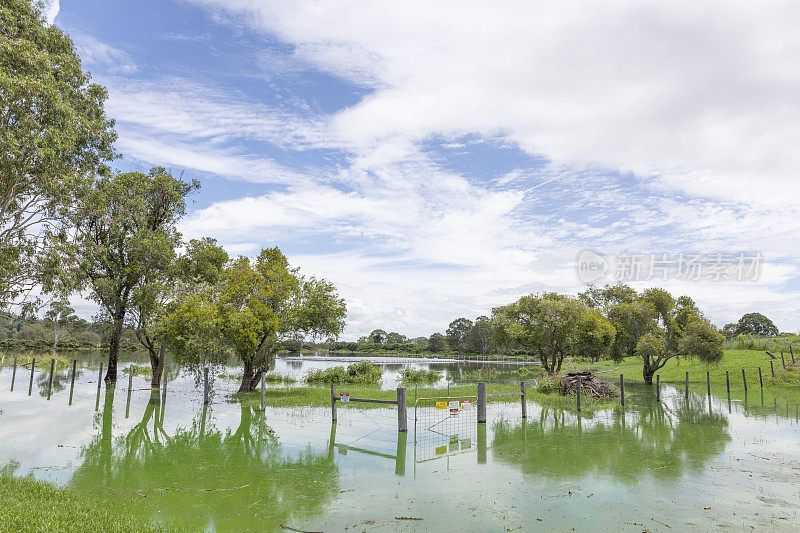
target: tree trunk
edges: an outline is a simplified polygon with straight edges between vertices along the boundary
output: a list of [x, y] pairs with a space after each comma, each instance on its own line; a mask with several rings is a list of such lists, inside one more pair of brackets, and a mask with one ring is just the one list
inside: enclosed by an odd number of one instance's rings
[[160, 383], [165, 361], [165, 356], [163, 346], [158, 353], [155, 349], [155, 346], [149, 346], [148, 349], [150, 357], [151, 370], [152, 374], [151, 381], [151, 389], [156, 389], [160, 388]]
[[252, 391], [253, 389], [252, 383], [253, 379], [253, 363], [250, 359], [250, 361], [243, 361], [243, 376], [241, 384], [238, 393], [244, 393]]
[[116, 382], [117, 378], [117, 364], [120, 344], [124, 322], [124, 315], [114, 319], [111, 333], [109, 341], [109, 355], [107, 373], [104, 380], [107, 382]]
[[643, 377], [645, 384], [652, 385], [653, 381], [653, 376], [657, 370], [656, 365], [652, 365], [645, 362], [643, 369]]

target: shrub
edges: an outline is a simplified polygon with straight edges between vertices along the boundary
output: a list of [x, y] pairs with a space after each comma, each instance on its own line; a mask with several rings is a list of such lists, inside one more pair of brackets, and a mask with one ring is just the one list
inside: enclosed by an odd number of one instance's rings
[[346, 368], [339, 366], [329, 368], [322, 370], [309, 371], [304, 380], [309, 383], [345, 383], [376, 384], [381, 380], [382, 374], [381, 370], [369, 361], [363, 361], [351, 364]]
[[427, 370], [423, 369], [415, 369], [411, 367], [402, 367], [399, 372], [401, 379], [404, 383], [436, 383], [443, 377], [440, 373], [432, 369]]

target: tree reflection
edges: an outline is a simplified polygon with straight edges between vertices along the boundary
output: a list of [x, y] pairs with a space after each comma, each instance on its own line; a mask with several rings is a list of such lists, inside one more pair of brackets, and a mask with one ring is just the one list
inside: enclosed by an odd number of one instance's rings
[[325, 505], [338, 494], [338, 472], [334, 461], [325, 453], [317, 455], [308, 450], [294, 457], [287, 457], [272, 430], [265, 424], [263, 414], [240, 401], [241, 417], [237, 429], [223, 433], [208, 422], [206, 408], [192, 423], [190, 428], [177, 430], [172, 436], [164, 431], [161, 399], [156, 390], [146, 406], [141, 419], [127, 434], [111, 441], [113, 392], [107, 392], [98, 435], [83, 451], [83, 464], [76, 472], [71, 483], [78, 490], [101, 491], [107, 494], [109, 490], [146, 497], [156, 516], [184, 523], [192, 529], [235, 530], [267, 530], [324, 512]]
[[613, 476], [625, 482], [635, 482], [637, 477], [644, 474], [673, 479], [688, 471], [702, 469], [711, 458], [722, 452], [730, 440], [727, 418], [721, 414], [706, 412], [701, 397], [694, 402], [682, 402], [673, 409], [657, 402], [615, 409], [607, 418], [588, 421], [567, 421], [564, 411], [542, 409], [539, 421], [514, 427], [506, 421], [494, 425], [493, 454], [495, 460], [516, 465], [525, 473], [541, 475], [558, 479], [577, 479], [593, 473]]

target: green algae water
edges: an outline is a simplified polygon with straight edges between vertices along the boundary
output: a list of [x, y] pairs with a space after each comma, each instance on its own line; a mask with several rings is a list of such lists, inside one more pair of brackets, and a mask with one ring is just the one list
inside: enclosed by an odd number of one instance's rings
[[489, 404], [486, 424], [477, 425], [469, 409], [450, 417], [430, 409], [415, 416], [410, 408], [409, 432], [397, 434], [395, 409], [363, 409], [340, 403], [338, 424], [331, 424], [330, 408], [269, 408], [263, 413], [231, 395], [238, 384], [218, 379], [210, 406], [205, 406], [193, 375], [178, 375], [169, 381], [166, 395], [150, 390], [147, 378], [137, 376], [129, 398], [126, 378], [114, 388], [97, 387], [97, 368], [80, 368], [71, 399], [69, 373], [58, 374], [48, 401], [48, 367], [37, 372], [28, 396], [29, 371], [19, 368], [11, 391], [12, 368], [0, 368], [0, 470], [16, 476], [32, 476], [75, 491], [117, 501], [136, 501], [153, 523], [168, 521], [194, 531], [386, 531], [505, 531], [512, 530], [645, 531], [702, 531], [711, 529], [796, 531], [800, 525], [800, 437], [796, 408], [752, 392], [749, 397], [717, 398], [693, 391], [687, 401], [682, 392], [664, 386], [661, 402], [656, 402], [651, 388], [626, 384], [627, 404], [584, 416], [528, 403], [528, 420], [521, 420], [519, 403]]

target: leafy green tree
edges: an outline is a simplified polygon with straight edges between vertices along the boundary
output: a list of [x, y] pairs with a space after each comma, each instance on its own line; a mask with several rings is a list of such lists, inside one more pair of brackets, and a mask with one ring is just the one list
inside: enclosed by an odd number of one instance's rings
[[242, 361], [244, 375], [238, 392], [248, 392], [254, 389], [276, 355], [282, 342], [299, 334], [315, 337], [336, 337], [343, 331], [346, 308], [334, 286], [329, 281], [300, 276], [298, 270], [290, 267], [287, 258], [277, 248], [263, 249], [254, 262], [243, 256], [227, 265], [218, 284], [202, 284], [178, 298], [172, 303], [161, 323], [161, 336], [170, 347], [179, 363], [193, 365], [218, 362], [225, 351], [230, 351]]
[[465, 352], [467, 348], [467, 337], [473, 324], [471, 320], [462, 317], [454, 320], [449, 325], [445, 334], [447, 342], [450, 348], [461, 353]]
[[53, 331], [53, 343], [52, 352], [54, 356], [57, 349], [58, 342], [63, 338], [65, 325], [66, 326], [74, 322], [77, 318], [74, 313], [74, 309], [70, 306], [65, 297], [51, 301], [48, 311], [45, 313], [45, 317], [51, 324]]
[[616, 330], [612, 324], [602, 313], [599, 309], [586, 309], [579, 321], [576, 339], [575, 353], [579, 356], [588, 357], [595, 362], [610, 357], [616, 335]]
[[779, 335], [779, 330], [769, 318], [760, 313], [753, 312], [744, 315], [738, 320], [736, 331], [736, 335], [775, 336]]
[[700, 313], [690, 298], [680, 298], [676, 301], [669, 293], [661, 289], [649, 289], [642, 294], [642, 298], [651, 304], [658, 316], [657, 326], [642, 336], [637, 343], [636, 355], [643, 360], [643, 378], [646, 383], [651, 384], [653, 375], [671, 359], [680, 356], [697, 358], [708, 363], [721, 361], [723, 354], [724, 336], [704, 317]]
[[727, 323], [722, 329], [722, 333], [726, 339], [731, 339], [737, 336], [738, 324], [736, 323]]
[[185, 253], [180, 256], [170, 265], [152, 263], [146, 266], [141, 281], [137, 286], [131, 310], [136, 338], [148, 352], [151, 366], [151, 388], [159, 388], [165, 361], [165, 346], [158, 334], [159, 321], [163, 318], [167, 304], [179, 294], [195, 284], [215, 284], [219, 282], [228, 259], [228, 254], [211, 237], [200, 240], [191, 240], [187, 245]]
[[440, 333], [434, 333], [429, 337], [428, 348], [431, 352], [437, 353], [447, 350], [447, 342], [445, 336]]
[[58, 28], [46, 23], [37, 4], [27, 0], [5, 0], [0, 5], [0, 137], [0, 289], [0, 305], [6, 306], [37, 284], [36, 256], [49, 246], [61, 223], [62, 209], [72, 203], [76, 194], [114, 155], [112, 148], [115, 137], [113, 122], [105, 118], [104, 105], [107, 95], [104, 88], [90, 82], [90, 75], [83, 71], [72, 41]]
[[485, 356], [490, 351], [492, 336], [492, 325], [490, 319], [484, 315], [477, 318], [468, 332], [466, 342], [468, 351]]
[[396, 332], [391, 332], [386, 335], [386, 343], [391, 344], [398, 344], [402, 343], [407, 342], [407, 338], [403, 335]]
[[607, 311], [610, 307], [620, 304], [632, 303], [638, 299], [638, 295], [635, 289], [625, 284], [620, 284], [612, 285], [607, 284], [601, 288], [591, 285], [584, 292], [579, 294], [579, 298], [591, 308], [598, 308]]
[[503, 324], [510, 338], [537, 355], [544, 369], [551, 375], [560, 371], [563, 360], [578, 343], [579, 326], [587, 308], [586, 304], [578, 299], [553, 293], [546, 294], [522, 296], [517, 302], [494, 309], [495, 318]]
[[381, 344], [387, 342], [387, 334], [385, 330], [381, 329], [374, 329], [368, 336], [369, 341], [377, 344]]
[[607, 312], [607, 316], [615, 330], [615, 338], [611, 353], [612, 358], [619, 361], [623, 358], [635, 355], [636, 347], [642, 336], [656, 328], [657, 313], [652, 304], [641, 300], [631, 302], [619, 303], [611, 306]]
[[174, 177], [163, 168], [153, 168], [146, 174], [139, 172], [121, 173], [97, 179], [67, 213], [71, 229], [64, 235], [57, 254], [51, 254], [46, 262], [51, 273], [44, 285], [46, 291], [56, 282], [79, 289], [88, 288], [92, 299], [96, 301], [108, 316], [111, 324], [106, 381], [113, 382], [117, 377], [117, 363], [121, 337], [128, 312], [139, 305], [152, 306], [144, 300], [155, 298], [152, 284], [159, 285], [163, 274], [173, 268], [175, 252], [181, 241], [176, 225], [185, 212], [185, 199], [191, 190], [199, 186], [196, 181], [190, 184]]

